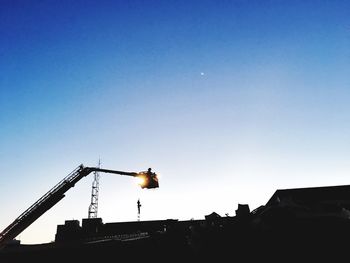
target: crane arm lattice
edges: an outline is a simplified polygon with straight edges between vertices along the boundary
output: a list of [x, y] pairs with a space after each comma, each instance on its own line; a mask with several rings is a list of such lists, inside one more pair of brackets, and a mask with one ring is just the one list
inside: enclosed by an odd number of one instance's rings
[[57, 203], [65, 197], [64, 193], [72, 187], [83, 177], [87, 175], [91, 172], [91, 169], [80, 165], [39, 199], [18, 217], [7, 227], [0, 233], [0, 247], [7, 242], [13, 239], [17, 236], [43, 214]]
[[[135, 177], [137, 176], [144, 175], [144, 173], [127, 172], [112, 170], [103, 169], [95, 167], [84, 167], [82, 164], [74, 170], [45, 194], [26, 210], [18, 217], [8, 226], [0, 233], [0, 250], [8, 242], [12, 240], [28, 227], [43, 214], [50, 209], [62, 199], [65, 197], [65, 193], [77, 183], [78, 181], [92, 172], [99, 172], [108, 173], [131, 176]], [[142, 188], [154, 188], [158, 187], [158, 181], [156, 177], [152, 177], [149, 182], [152, 182]]]

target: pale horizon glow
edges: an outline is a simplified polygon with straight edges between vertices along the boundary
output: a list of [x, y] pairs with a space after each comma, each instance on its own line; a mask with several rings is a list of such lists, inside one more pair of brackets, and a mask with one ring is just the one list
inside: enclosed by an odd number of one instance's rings
[[[142, 201], [140, 220], [202, 219], [211, 212], [234, 217], [238, 204], [248, 204], [251, 210], [265, 204], [277, 189], [348, 184], [350, 148], [350, 2], [341, 0], [329, 1], [240, 1], [159, 1], [53, 1], [35, 1], [2, 1], [0, 11], [0, 105], [0, 157], [2, 214], [0, 218], [0, 231], [79, 165], [96, 166], [101, 157], [101, 168], [132, 172], [145, 171], [149, 168], [161, 175], [158, 189], [142, 189], [128, 176], [101, 174], [98, 215], [106, 222], [137, 221], [137, 200]], [[92, 175], [83, 179], [57, 204], [20, 235], [21, 243], [40, 243], [53, 241], [57, 226], [66, 220], [87, 218], [91, 196]]]

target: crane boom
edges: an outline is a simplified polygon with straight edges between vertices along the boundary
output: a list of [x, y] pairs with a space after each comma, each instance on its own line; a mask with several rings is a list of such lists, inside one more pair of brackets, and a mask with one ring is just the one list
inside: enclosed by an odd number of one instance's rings
[[81, 164], [74, 170], [45, 194], [26, 210], [18, 217], [7, 227], [0, 233], [0, 248], [4, 246], [8, 242], [12, 240], [28, 227], [43, 214], [50, 209], [62, 199], [65, 197], [65, 193], [77, 183], [81, 179], [89, 174], [94, 171], [106, 173], [109, 173], [136, 177], [140, 173], [132, 172], [126, 172], [113, 170], [103, 169], [95, 167], [85, 167]]

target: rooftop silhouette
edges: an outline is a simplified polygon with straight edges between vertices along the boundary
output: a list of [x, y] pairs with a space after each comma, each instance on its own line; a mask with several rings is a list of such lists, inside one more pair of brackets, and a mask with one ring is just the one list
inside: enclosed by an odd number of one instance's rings
[[276, 260], [293, 259], [302, 262], [327, 259], [332, 260], [343, 258], [347, 255], [348, 239], [350, 232], [350, 185], [276, 190], [266, 204], [251, 211], [248, 204], [238, 204], [235, 216], [221, 216], [215, 212], [205, 216], [205, 219], [181, 221], [176, 219], [109, 223], [103, 223], [102, 218], [83, 219], [82, 224], [77, 220], [68, 220], [62, 225], [58, 225], [55, 242], [35, 245], [24, 245], [14, 242], [6, 246], [0, 253], [0, 262], [22, 262], [30, 259], [30, 262], [103, 262], [115, 258], [126, 258], [133, 261], [149, 258], [153, 261], [176, 260], [186, 260], [229, 259], [244, 258], [248, 260]]

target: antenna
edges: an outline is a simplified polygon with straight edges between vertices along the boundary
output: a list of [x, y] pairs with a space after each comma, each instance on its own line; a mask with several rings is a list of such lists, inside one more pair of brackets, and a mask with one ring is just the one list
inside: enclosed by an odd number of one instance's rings
[[[97, 218], [98, 208], [98, 203], [99, 185], [99, 180], [100, 176], [98, 171], [94, 171], [94, 178], [92, 183], [91, 202], [89, 206], [88, 214], [88, 218]], [[101, 161], [99, 157], [98, 168], [101, 168]]]

